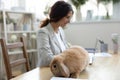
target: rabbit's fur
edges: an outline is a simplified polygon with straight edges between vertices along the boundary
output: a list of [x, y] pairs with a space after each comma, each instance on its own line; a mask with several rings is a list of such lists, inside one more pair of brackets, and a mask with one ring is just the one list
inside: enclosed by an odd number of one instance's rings
[[60, 77], [66, 77], [77, 78], [80, 74], [81, 70], [82, 71], [87, 67], [89, 60], [88, 52], [83, 48], [79, 46], [76, 46], [72, 47], [66, 50], [60, 54], [59, 55], [55, 55], [53, 59], [50, 64], [50, 67], [51, 71], [55, 76]]

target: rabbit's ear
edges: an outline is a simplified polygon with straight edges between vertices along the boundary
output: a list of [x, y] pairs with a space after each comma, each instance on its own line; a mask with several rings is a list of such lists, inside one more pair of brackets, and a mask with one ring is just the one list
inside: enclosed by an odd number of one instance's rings
[[58, 68], [60, 72], [62, 75], [62, 76], [67, 77], [71, 76], [70, 75], [69, 69], [62, 63], [59, 63], [58, 66]]

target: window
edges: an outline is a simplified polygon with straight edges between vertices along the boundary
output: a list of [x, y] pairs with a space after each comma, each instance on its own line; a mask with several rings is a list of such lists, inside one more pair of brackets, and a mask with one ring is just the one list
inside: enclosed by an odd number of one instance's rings
[[[50, 6], [55, 2], [59, 0], [36, 0], [32, 1], [28, 0], [0, 0], [0, 4], [1, 4], [0, 8], [15, 10], [22, 10], [22, 9], [27, 11], [31, 11], [35, 13], [36, 17], [37, 18], [41, 20], [45, 18], [47, 16], [44, 14], [46, 9], [46, 12]], [[97, 1], [95, 0], [89, 0], [85, 3], [87, 4], [82, 5], [81, 8], [81, 17], [82, 15], [81, 21], [92, 20], [101, 20], [106, 19], [107, 11], [108, 11], [110, 18], [114, 19], [112, 18], [115, 18], [113, 17], [118, 18], [120, 19], [118, 16], [120, 14], [117, 13], [120, 13], [120, 12], [119, 8], [113, 10], [114, 5], [113, 5], [111, 1], [108, 5], [105, 5], [101, 3], [98, 5], [97, 6]], [[71, 0], [64, 0], [70, 2], [72, 5], [75, 12], [75, 13], [77, 12], [74, 6], [70, 1]], [[74, 16], [77, 14], [74, 14], [73, 19], [73, 21], [76, 21], [76, 17]], [[120, 7], [120, 5], [119, 3], [117, 7]], [[118, 17], [114, 17], [116, 16]]]

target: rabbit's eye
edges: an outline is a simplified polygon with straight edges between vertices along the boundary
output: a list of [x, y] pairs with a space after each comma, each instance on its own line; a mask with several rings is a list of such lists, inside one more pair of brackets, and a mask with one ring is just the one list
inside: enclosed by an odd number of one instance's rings
[[54, 63], [53, 67], [56, 68], [56, 65]]

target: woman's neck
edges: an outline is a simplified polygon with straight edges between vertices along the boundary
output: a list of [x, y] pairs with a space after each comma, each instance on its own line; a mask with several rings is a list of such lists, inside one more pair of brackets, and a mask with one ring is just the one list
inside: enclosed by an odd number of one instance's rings
[[50, 23], [54, 30], [54, 32], [58, 33], [59, 25], [57, 23], [53, 22]]

